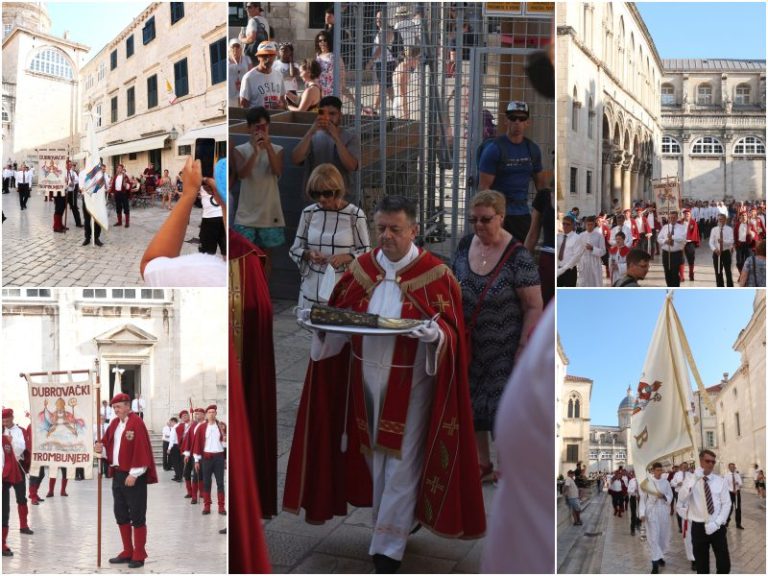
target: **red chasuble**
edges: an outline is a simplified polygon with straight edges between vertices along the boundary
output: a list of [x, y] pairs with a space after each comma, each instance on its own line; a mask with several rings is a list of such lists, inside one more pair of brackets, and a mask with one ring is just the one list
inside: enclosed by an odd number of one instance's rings
[[244, 388], [246, 410], [249, 417], [246, 428], [233, 431], [233, 436], [239, 439], [250, 433], [255, 455], [255, 464], [258, 477], [261, 507], [264, 519], [277, 515], [277, 407], [275, 366], [273, 336], [273, 311], [269, 290], [262, 263], [263, 252], [240, 235], [230, 230], [229, 240], [230, 308], [230, 323], [235, 351]]
[[[146, 467], [147, 484], [158, 483], [157, 474], [149, 436], [143, 421], [136, 413], [129, 413], [121, 439], [118, 457], [119, 461], [118, 470], [128, 473], [133, 468]], [[117, 417], [111, 420], [102, 440], [110, 466], [118, 463], [112, 461], [112, 451], [115, 439], [115, 432], [120, 421]]]
[[2, 445], [4, 454], [4, 458], [2, 476], [3, 483], [9, 483], [14, 485], [22, 481], [23, 479], [22, 473], [14, 452], [11, 440], [6, 434], [2, 434]]
[[[434, 380], [434, 393], [424, 460], [416, 507], [416, 517], [424, 526], [445, 537], [478, 538], [485, 533], [485, 518], [468, 385], [460, 288], [449, 268], [430, 252], [420, 251], [419, 257], [399, 272], [396, 280], [403, 294], [402, 318], [429, 319], [439, 313], [438, 323], [446, 336]], [[299, 408], [288, 468], [283, 505], [284, 509], [297, 513], [304, 507], [308, 523], [320, 523], [347, 512], [347, 503], [357, 506], [372, 506], [372, 480], [363, 454], [374, 448], [365, 407], [361, 363], [362, 336], [354, 336], [350, 344], [355, 349], [350, 365], [350, 345], [345, 346], [339, 355], [317, 362], [310, 361]], [[392, 368], [378, 424], [375, 448], [397, 456], [402, 442], [412, 379], [412, 368]], [[336, 286], [328, 304], [340, 308], [365, 311], [375, 288], [386, 276], [376, 260], [379, 249], [357, 258]], [[397, 336], [392, 365], [412, 366], [419, 341], [405, 336]], [[350, 383], [347, 452], [342, 454], [341, 447], [348, 378]]]

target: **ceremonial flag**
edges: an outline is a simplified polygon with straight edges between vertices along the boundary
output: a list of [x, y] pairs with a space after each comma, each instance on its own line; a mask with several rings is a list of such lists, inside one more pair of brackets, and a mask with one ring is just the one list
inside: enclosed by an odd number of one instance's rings
[[695, 448], [696, 443], [693, 434], [693, 409], [692, 394], [688, 374], [687, 358], [692, 362], [683, 330], [672, 303], [672, 293], [668, 293], [662, 308], [648, 350], [639, 384], [631, 420], [630, 454], [638, 480], [642, 482], [646, 477], [647, 468], [654, 462]]
[[163, 75], [165, 80], [166, 88], [166, 93], [168, 100], [169, 104], [172, 105], [176, 102], [177, 98], [174, 88], [172, 84], [164, 73]]
[[30, 475], [37, 476], [41, 466], [48, 466], [52, 478], [56, 476], [55, 468], [67, 469], [73, 477], [76, 468], [83, 468], [87, 479], [91, 479], [93, 471], [93, 460], [95, 396], [95, 387], [93, 383], [93, 372], [86, 370], [64, 372], [32, 373], [23, 374], [28, 383], [30, 407], [30, 419], [32, 423]]
[[86, 144], [86, 158], [83, 169], [80, 173], [79, 180], [80, 189], [83, 195], [86, 210], [89, 212], [95, 223], [98, 223], [105, 232], [109, 227], [107, 205], [106, 206], [107, 189], [101, 165], [101, 160], [96, 142], [94, 118], [91, 114], [88, 125]]

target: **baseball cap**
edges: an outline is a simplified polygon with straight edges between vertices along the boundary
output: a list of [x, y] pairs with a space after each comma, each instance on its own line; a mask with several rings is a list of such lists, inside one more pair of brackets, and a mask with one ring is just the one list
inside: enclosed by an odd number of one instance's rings
[[522, 113], [529, 117], [529, 108], [526, 102], [520, 101], [512, 101], [507, 104], [506, 114], [509, 115], [515, 113]]
[[264, 41], [259, 44], [257, 49], [256, 56], [267, 55], [276, 55], [278, 51], [276, 43], [272, 41]]
[[231, 38], [229, 42], [229, 46], [231, 47], [235, 45], [241, 46], [241, 44], [238, 38]]

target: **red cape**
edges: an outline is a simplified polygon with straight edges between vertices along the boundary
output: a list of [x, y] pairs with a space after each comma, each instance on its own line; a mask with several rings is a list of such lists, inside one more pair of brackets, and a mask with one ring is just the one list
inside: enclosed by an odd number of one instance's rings
[[[152, 484], [158, 482], [154, 458], [148, 433], [143, 420], [135, 413], [131, 412], [128, 416], [121, 440], [119, 456], [120, 463], [119, 470], [127, 473], [131, 468], [146, 467], [147, 483]], [[114, 418], [110, 422], [102, 440], [104, 446], [106, 450], [110, 466], [115, 464], [112, 460], [112, 452], [115, 431], [120, 421], [119, 418]]]
[[687, 224], [686, 235], [686, 241], [693, 241], [697, 248], [700, 244], [700, 235], [698, 225], [695, 220], [691, 219]]
[[273, 325], [273, 311], [268, 287], [261, 261], [262, 252], [239, 234], [230, 231], [229, 240], [230, 302], [230, 324], [236, 357], [239, 361], [239, 370], [243, 382], [247, 412], [250, 416], [246, 430], [236, 433], [234, 437], [239, 439], [249, 433], [254, 447], [256, 471], [260, 480], [259, 489], [262, 512], [266, 519], [277, 515], [277, 409], [274, 349], [272, 329]]
[[3, 482], [14, 485], [22, 481], [24, 477], [15, 455], [10, 438], [6, 435], [2, 433], [2, 446], [4, 454], [4, 459], [2, 475]]
[[[422, 251], [414, 261], [399, 272], [398, 280], [404, 297], [402, 317], [428, 319], [439, 313], [438, 322], [445, 336], [444, 349], [439, 357], [423, 467], [415, 512], [418, 520], [437, 534], [448, 537], [479, 538], [485, 533], [485, 516], [469, 394], [460, 288], [449, 268], [430, 252]], [[372, 506], [372, 480], [363, 453], [372, 447], [363, 399], [363, 386], [359, 359], [352, 362], [348, 426], [348, 450], [343, 454], [340, 449], [349, 366], [350, 344], [339, 355], [318, 362], [310, 361], [302, 394], [288, 467], [283, 505], [285, 510], [297, 513], [305, 507], [307, 522], [320, 523], [347, 512], [347, 503], [357, 506]], [[364, 311], [375, 288], [385, 276], [377, 261], [378, 249], [358, 257], [338, 283], [329, 302], [331, 306]], [[377, 446], [396, 455], [399, 448], [398, 430], [406, 419], [410, 382], [409, 373], [403, 369], [391, 369], [390, 380], [397, 378], [399, 386], [390, 385], [383, 405], [377, 437]], [[415, 352], [416, 340], [398, 335], [392, 364], [404, 365]], [[355, 336], [351, 345], [358, 348], [360, 337]]]

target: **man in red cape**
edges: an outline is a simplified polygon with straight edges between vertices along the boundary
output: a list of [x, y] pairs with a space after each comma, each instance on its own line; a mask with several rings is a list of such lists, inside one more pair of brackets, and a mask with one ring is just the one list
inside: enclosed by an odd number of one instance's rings
[[296, 513], [305, 508], [307, 522], [319, 523], [347, 512], [347, 504], [374, 507], [374, 533], [369, 551], [378, 573], [392, 573], [398, 569], [415, 520], [441, 536], [470, 539], [484, 536], [485, 518], [468, 386], [460, 287], [447, 266], [438, 258], [412, 244], [417, 231], [415, 206], [403, 197], [389, 195], [380, 201], [374, 219], [381, 247], [356, 259], [336, 286], [329, 302], [330, 306], [395, 318], [435, 320], [403, 336], [352, 336], [351, 344], [338, 334], [316, 335], [301, 400], [287, 472], [283, 508]]
[[[250, 435], [254, 451], [256, 473], [259, 479], [259, 492], [262, 515], [265, 519], [277, 515], [277, 417], [276, 382], [273, 337], [272, 332], [273, 321], [272, 304], [262, 264], [263, 252], [238, 233], [230, 231], [229, 238], [230, 306], [230, 325], [239, 374], [244, 385], [245, 407], [250, 417], [246, 428], [233, 434], [237, 439], [233, 446], [246, 435]], [[233, 458], [231, 466], [235, 466]]]
[[114, 500], [114, 514], [119, 527], [123, 546], [122, 553], [108, 561], [113, 564], [127, 563], [130, 568], [142, 567], [147, 556], [145, 548], [147, 537], [146, 517], [147, 497], [147, 485], [158, 482], [155, 464], [148, 432], [142, 419], [131, 411], [131, 399], [127, 394], [119, 393], [112, 399], [111, 404], [116, 416], [111, 422], [100, 443], [95, 444], [95, 451], [101, 455], [103, 448], [113, 475], [112, 491]]
[[[694, 281], [695, 252], [700, 244], [700, 236], [698, 224], [691, 216], [691, 211], [688, 207], [683, 210], [684, 218], [683, 224], [686, 226], [686, 243], [684, 247], [684, 253], [688, 264], [689, 272], [689, 280]], [[684, 281], [684, 265], [680, 264], [680, 276], [681, 282]]]

